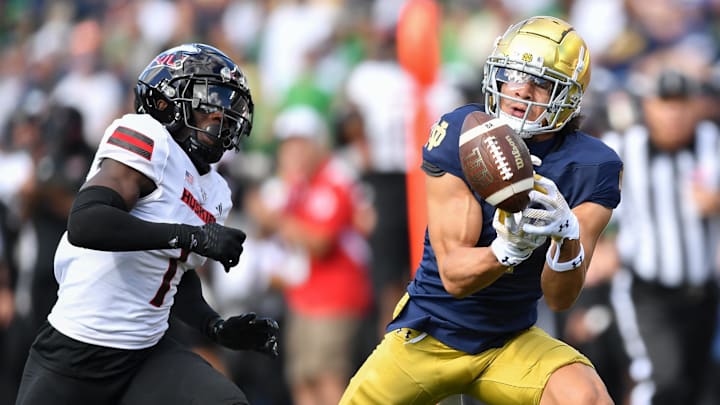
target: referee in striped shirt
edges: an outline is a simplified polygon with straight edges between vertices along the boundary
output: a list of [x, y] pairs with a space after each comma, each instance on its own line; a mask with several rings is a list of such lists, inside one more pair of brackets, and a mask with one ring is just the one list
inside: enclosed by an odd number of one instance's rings
[[620, 133], [609, 133], [603, 139], [620, 154], [625, 164], [621, 203], [614, 218], [619, 228], [616, 245], [621, 259], [622, 270], [614, 278], [612, 298], [618, 317], [618, 324], [631, 360], [630, 375], [635, 384], [630, 395], [632, 405], [645, 404], [692, 405], [697, 404], [708, 373], [718, 305], [717, 260], [718, 237], [720, 233], [720, 131], [714, 123], [704, 119], [703, 112], [708, 100], [702, 96], [699, 83], [679, 71], [667, 70], [667, 63], [662, 71], [654, 75], [652, 90], [640, 96], [641, 122]]

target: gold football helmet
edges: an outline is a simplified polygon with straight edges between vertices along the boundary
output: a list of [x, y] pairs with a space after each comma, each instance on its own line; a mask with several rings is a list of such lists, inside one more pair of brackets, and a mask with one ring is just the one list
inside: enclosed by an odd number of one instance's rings
[[[483, 89], [487, 113], [507, 120], [510, 126], [524, 138], [529, 138], [539, 133], [558, 131], [572, 118], [579, 113], [582, 97], [590, 79], [590, 56], [585, 42], [569, 23], [557, 18], [546, 16], [539, 16], [526, 19], [509, 27], [505, 33], [497, 39], [493, 52], [488, 58], [484, 66]], [[548, 88], [551, 96], [547, 104], [512, 97], [499, 91], [503, 82], [518, 81], [531, 81], [536, 85]], [[523, 118], [515, 117], [501, 111], [499, 101], [503, 98], [528, 104]], [[532, 106], [543, 106], [546, 112], [532, 122], [528, 118]]]

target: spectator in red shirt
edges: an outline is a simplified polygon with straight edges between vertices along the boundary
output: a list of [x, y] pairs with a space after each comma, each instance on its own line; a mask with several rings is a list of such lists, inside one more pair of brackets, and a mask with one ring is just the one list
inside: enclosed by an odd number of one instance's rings
[[288, 307], [285, 343], [287, 350], [287, 372], [295, 404], [337, 404], [353, 370], [353, 351], [361, 324], [370, 310], [372, 295], [367, 265], [369, 252], [366, 239], [360, 230], [368, 227], [358, 225], [358, 215], [369, 206], [360, 193], [359, 184], [352, 170], [342, 161], [333, 157], [329, 147], [327, 126], [319, 113], [310, 107], [296, 106], [281, 112], [274, 124], [274, 131], [279, 143], [274, 191], [270, 196], [270, 201], [260, 193], [248, 201], [248, 211], [261, 228], [271, 232], [292, 250], [299, 248], [307, 255], [308, 273], [302, 280], [283, 284]]

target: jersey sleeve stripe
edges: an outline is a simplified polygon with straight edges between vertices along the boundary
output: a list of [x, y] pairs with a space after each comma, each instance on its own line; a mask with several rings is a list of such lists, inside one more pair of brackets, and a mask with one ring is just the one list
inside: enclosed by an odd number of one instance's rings
[[150, 138], [140, 133], [125, 127], [118, 127], [108, 139], [108, 143], [124, 148], [139, 155], [148, 160], [152, 159], [151, 158], [154, 146], [154, 141]]

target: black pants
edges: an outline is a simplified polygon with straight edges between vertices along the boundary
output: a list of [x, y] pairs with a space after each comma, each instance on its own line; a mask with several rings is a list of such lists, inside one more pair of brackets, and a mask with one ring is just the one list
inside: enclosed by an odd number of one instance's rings
[[[386, 285], [401, 282], [405, 283], [409, 281], [411, 266], [409, 261], [410, 251], [406, 187], [406, 175], [402, 173], [385, 173], [373, 172], [365, 176], [363, 180], [371, 187], [373, 194], [374, 207], [378, 215], [376, 226], [369, 238], [370, 247], [372, 252], [371, 275], [374, 291], [381, 291]], [[418, 263], [412, 263], [413, 267]]]
[[666, 288], [634, 278], [631, 293], [639, 333], [652, 368], [650, 378], [654, 386], [652, 405], [692, 405], [697, 404], [709, 370], [718, 303], [718, 289], [714, 281], [700, 287]]
[[16, 405], [79, 404], [248, 404], [245, 395], [236, 385], [214, 369], [205, 360], [166, 336], [154, 347], [135, 351], [112, 349], [82, 343], [64, 336], [47, 323], [41, 330], [32, 347], [25, 366]]

